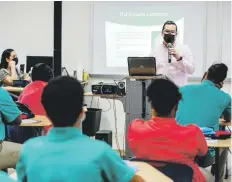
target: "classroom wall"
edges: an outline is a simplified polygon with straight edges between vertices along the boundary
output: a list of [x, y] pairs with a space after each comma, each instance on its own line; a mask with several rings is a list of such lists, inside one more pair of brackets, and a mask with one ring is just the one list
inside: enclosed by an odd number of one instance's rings
[[[53, 56], [53, 2], [0, 2], [0, 20], [1, 24], [0, 29], [0, 52], [7, 48], [14, 48], [17, 52], [21, 64], [26, 62], [26, 55]], [[92, 48], [92, 35], [90, 30], [93, 28], [91, 25], [90, 11], [92, 7], [90, 2], [64, 2], [63, 3], [63, 19], [62, 26], [63, 24], [62, 45], [62, 65], [66, 67], [71, 74], [74, 68], [80, 72], [84, 68], [87, 72], [91, 72]], [[103, 109], [101, 124], [101, 129], [105, 129], [112, 130], [115, 135], [115, 122], [113, 110], [113, 104], [111, 100], [97, 98], [93, 97], [92, 107], [98, 107]], [[123, 147], [124, 129], [125, 117], [122, 105], [119, 101], [116, 101], [116, 106], [118, 135], [118, 138], [121, 150]], [[113, 83], [113, 78], [91, 78], [85, 91], [90, 91], [90, 85], [93, 83], [97, 83], [101, 81], [108, 83]], [[225, 83], [223, 90], [231, 94], [231, 87], [230, 83]], [[86, 97], [85, 102], [90, 106], [92, 97]], [[113, 147], [117, 148], [115, 136], [114, 134], [113, 143]], [[196, 82], [188, 82], [191, 83], [198, 83]]]
[[1, 1], [0, 4], [0, 56], [4, 50], [8, 48], [12, 48], [15, 49], [19, 59], [20, 64], [26, 64], [26, 55], [39, 56], [53, 56], [53, 2], [31, 2], [27, 1], [23, 2], [13, 2]]

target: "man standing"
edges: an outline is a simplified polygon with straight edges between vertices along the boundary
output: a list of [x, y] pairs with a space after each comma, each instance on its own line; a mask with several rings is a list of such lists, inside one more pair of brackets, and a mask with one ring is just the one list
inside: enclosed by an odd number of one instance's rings
[[[162, 35], [164, 40], [163, 43], [155, 47], [155, 49], [149, 55], [156, 58], [156, 64], [157, 74], [163, 74], [169, 77], [173, 82], [179, 86], [184, 86], [187, 82], [188, 73], [189, 74], [193, 74], [194, 70], [195, 72], [195, 68], [194, 59], [192, 53], [187, 45], [180, 44], [176, 42], [177, 30], [177, 25], [172, 21], [168, 21], [164, 23], [162, 30]], [[170, 64], [169, 61], [168, 54], [170, 53], [171, 57]]]

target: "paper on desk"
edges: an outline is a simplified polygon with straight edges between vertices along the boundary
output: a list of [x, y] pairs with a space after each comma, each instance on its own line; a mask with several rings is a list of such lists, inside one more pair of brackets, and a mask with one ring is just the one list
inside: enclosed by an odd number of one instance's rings
[[213, 144], [218, 142], [218, 140], [206, 140], [208, 144]]
[[124, 161], [128, 167], [132, 168], [134, 171], [137, 171], [139, 167], [140, 166], [132, 165], [129, 161], [125, 160]]
[[22, 122], [23, 124], [27, 124], [41, 122], [33, 119], [23, 119]]

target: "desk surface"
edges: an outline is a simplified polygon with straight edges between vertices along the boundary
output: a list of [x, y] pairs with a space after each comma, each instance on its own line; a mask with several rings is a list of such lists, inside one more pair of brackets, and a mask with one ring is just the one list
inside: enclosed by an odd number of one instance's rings
[[5, 87], [1, 87], [10, 92], [19, 92], [19, 93], [23, 91], [24, 88], [20, 87], [14, 87], [9, 86]]
[[106, 98], [121, 98], [125, 96], [122, 96], [114, 94], [94, 94], [91, 92], [86, 92], [85, 91], [84, 96], [96, 96]]
[[[166, 182], [172, 182], [172, 180], [156, 169], [150, 165], [144, 162], [130, 162], [132, 165], [139, 166], [139, 168], [137, 172], [135, 173], [139, 176], [143, 178], [142, 179], [146, 182], [154, 182], [154, 180], [155, 178], [155, 181]], [[17, 176], [16, 172], [14, 172], [10, 174], [10, 177], [16, 180], [17, 180]]]
[[206, 140], [207, 142], [208, 147], [224, 148], [232, 147], [231, 140], [231, 138], [224, 140], [215, 140], [209, 139], [211, 140]]
[[146, 182], [154, 182], [154, 180], [155, 178], [155, 181], [166, 182], [172, 182], [172, 180], [162, 173], [150, 165], [144, 162], [130, 162], [130, 164], [137, 166], [139, 166], [138, 171], [135, 173], [138, 175]]
[[46, 116], [43, 116], [37, 115], [33, 118], [30, 119], [36, 120], [39, 122], [31, 123], [23, 123], [19, 126], [30, 126], [28, 127], [33, 126], [39, 126], [43, 127], [44, 126], [48, 126], [52, 124]]
[[[102, 94], [104, 95], [100, 94], [94, 94], [91, 92], [88, 92], [84, 93], [84, 96], [100, 96], [114, 98], [112, 97], [117, 98], [122, 97], [124, 96], [120, 96], [112, 94]], [[17, 92], [21, 93], [22, 92], [24, 88], [18, 87], [12, 87], [9, 86], [5, 87], [1, 87], [3, 88], [9, 92]]]

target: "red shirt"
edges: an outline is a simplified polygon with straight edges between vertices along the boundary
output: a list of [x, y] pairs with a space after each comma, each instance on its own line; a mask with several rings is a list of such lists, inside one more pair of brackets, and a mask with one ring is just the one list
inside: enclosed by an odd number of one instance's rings
[[206, 181], [197, 164], [194, 162], [196, 155], [202, 156], [206, 154], [208, 150], [207, 144], [203, 134], [200, 129], [200, 128], [195, 125], [190, 125], [182, 126], [178, 124], [174, 118], [163, 118], [155, 117], [149, 121], [135, 120], [130, 123], [128, 130], [128, 140], [129, 146], [131, 150], [137, 158], [142, 158], [152, 160], [170, 162], [174, 162], [184, 164], [191, 166], [194, 172], [193, 178], [193, 182], [204, 182]]
[[[28, 105], [28, 106], [32, 112], [36, 115], [46, 115], [44, 108], [41, 103], [41, 96], [44, 88], [47, 84], [47, 82], [39, 81], [34, 81], [27, 85], [23, 90], [23, 91], [19, 97], [19, 102], [24, 104]], [[46, 126], [45, 128], [44, 126], [45, 133], [52, 127], [50, 126]]]

